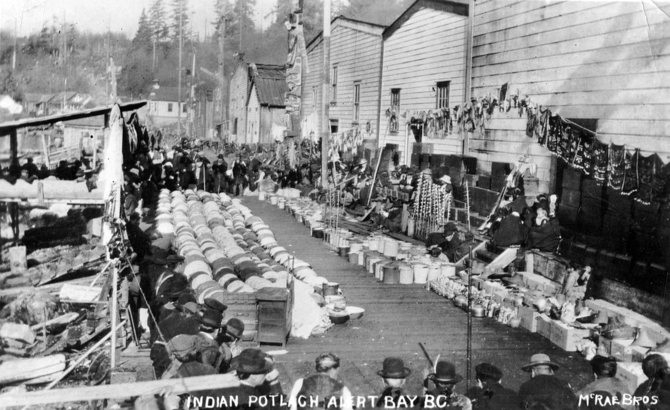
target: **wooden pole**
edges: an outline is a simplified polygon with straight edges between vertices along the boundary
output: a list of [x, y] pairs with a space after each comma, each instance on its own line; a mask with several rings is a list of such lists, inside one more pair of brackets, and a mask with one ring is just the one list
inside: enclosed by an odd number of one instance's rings
[[322, 160], [321, 179], [322, 187], [327, 187], [327, 181], [328, 169], [327, 171], [329, 142], [331, 131], [329, 116], [330, 98], [330, 68], [330, 23], [331, 5], [330, 0], [324, 0], [323, 27], [323, 52], [322, 89], [322, 134], [321, 151]]
[[177, 106], [178, 114], [178, 137], [181, 137], [181, 105], [182, 101], [181, 97], [182, 85], [182, 46], [183, 48], [182, 39], [182, 3], [180, 0], [178, 9], [179, 15], [179, 45], [178, 68], [178, 108]]
[[226, 2], [224, 1], [221, 7], [220, 14], [219, 39], [219, 64], [220, 70], [219, 74], [220, 100], [220, 131], [219, 140], [224, 142], [224, 123], [225, 119], [224, 106], [224, 89], [225, 85], [224, 62], [224, 53], [225, 31], [225, 8]]
[[229, 374], [213, 375], [129, 383], [93, 386], [84, 386], [67, 389], [58, 389], [58, 395], [53, 391], [38, 391], [1, 394], [0, 399], [2, 405], [8, 407], [42, 405], [51, 403], [74, 402], [108, 399], [117, 399], [147, 395], [159, 394], [167, 391], [175, 395], [188, 394], [192, 392], [214, 389], [238, 387], [240, 382], [235, 375]]
[[118, 294], [117, 290], [118, 274], [118, 269], [116, 265], [115, 265], [112, 272], [111, 290], [112, 292], [111, 315], [111, 328], [113, 329], [111, 333], [111, 350], [110, 354], [111, 362], [110, 366], [113, 370], [116, 366], [116, 360], [117, 332], [117, 328], [116, 324], [118, 320]]
[[467, 366], [466, 391], [470, 391], [471, 383], [472, 355], [472, 300], [471, 296], [472, 280], [472, 261], [473, 257], [472, 248], [470, 245], [469, 249], [470, 265], [468, 277], [468, 287], [467, 291], [468, 301], [467, 333], [467, 347], [466, 362]]

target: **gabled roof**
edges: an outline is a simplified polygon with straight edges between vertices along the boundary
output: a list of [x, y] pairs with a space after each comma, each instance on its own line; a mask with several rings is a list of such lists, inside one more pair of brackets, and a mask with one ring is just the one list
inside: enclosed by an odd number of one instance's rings
[[54, 94], [42, 94], [38, 102], [41, 103], [46, 103], [50, 101], [54, 96]]
[[[337, 25], [343, 25], [361, 31], [367, 32], [372, 34], [379, 35], [383, 32], [386, 26], [354, 19], [340, 15], [331, 20], [331, 35]], [[306, 49], [308, 52], [315, 47], [322, 41], [323, 31], [322, 31], [307, 44]]]
[[417, 0], [389, 26], [384, 31], [382, 35], [385, 40], [396, 31], [412, 16], [418, 11], [429, 8], [468, 17], [469, 0]]
[[35, 93], [26, 93], [25, 92], [23, 101], [27, 103], [36, 103], [40, 102], [44, 95], [43, 94]]
[[[151, 89], [149, 99], [153, 101], [158, 101], [179, 102], [179, 96], [178, 87], [161, 87], [157, 89]], [[187, 100], [188, 94], [188, 89], [183, 87], [182, 88], [181, 97], [181, 101], [184, 102]]]
[[73, 91], [71, 92], [61, 92], [54, 95], [49, 101], [49, 102], [56, 103], [61, 103], [65, 97], [66, 102], [73, 98], [77, 93]]
[[255, 85], [256, 92], [260, 106], [279, 107], [285, 107], [285, 94], [288, 90], [286, 79], [286, 71], [285, 66], [260, 64], [250, 64], [249, 69], [253, 85]]

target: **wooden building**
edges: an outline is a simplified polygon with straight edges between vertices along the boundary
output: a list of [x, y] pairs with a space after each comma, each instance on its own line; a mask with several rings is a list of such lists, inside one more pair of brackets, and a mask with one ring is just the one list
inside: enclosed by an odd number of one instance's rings
[[229, 122], [228, 129], [232, 139], [241, 142], [246, 142], [247, 105], [250, 89], [250, 84], [249, 65], [243, 60], [244, 54], [239, 54], [237, 65], [233, 75], [230, 80], [229, 92], [228, 117]]
[[252, 81], [250, 94], [247, 107], [247, 143], [272, 143], [276, 137], [272, 135], [273, 125], [282, 127], [286, 127], [285, 93], [288, 91], [284, 66], [257, 65], [251, 64]]
[[188, 102], [189, 94], [187, 88], [182, 88], [181, 97], [181, 105], [179, 102], [179, 91], [178, 87], [160, 87], [152, 89], [149, 97], [150, 101], [148, 109], [148, 118], [155, 126], [167, 126], [175, 124], [181, 119], [183, 125], [186, 123], [189, 117], [189, 106]]
[[[382, 114], [378, 126], [380, 144], [389, 143], [397, 144], [407, 163], [414, 143], [430, 144], [430, 150], [423, 149], [435, 154], [463, 154], [461, 137], [457, 134], [429, 132], [428, 126], [408, 125], [412, 117], [417, 118], [436, 115], [463, 103], [464, 97], [465, 70], [468, 6], [466, 1], [429, 0], [417, 0], [383, 32], [383, 48], [380, 102], [379, 110]], [[384, 114], [388, 111], [395, 118], [391, 122]]]
[[[332, 20], [331, 33], [331, 51], [330, 58], [331, 66], [330, 109], [329, 114], [331, 125], [331, 132], [336, 132], [359, 126], [363, 129], [370, 122], [370, 134], [376, 135], [374, 130], [379, 121], [379, 82], [381, 59], [383, 26], [351, 19], [343, 16], [339, 16]], [[303, 128], [307, 130], [306, 138], [313, 130], [316, 140], [321, 132], [322, 96], [323, 38], [322, 32], [307, 45], [309, 72], [304, 74], [303, 97], [303, 121], [307, 120], [308, 124], [303, 124]]]

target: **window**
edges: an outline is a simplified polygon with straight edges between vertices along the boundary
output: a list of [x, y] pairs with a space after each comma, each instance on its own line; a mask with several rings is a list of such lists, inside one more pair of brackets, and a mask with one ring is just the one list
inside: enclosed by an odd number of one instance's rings
[[188, 104], [187, 103], [183, 103], [182, 106], [182, 112], [184, 113], [188, 112], [187, 111]]
[[332, 79], [332, 95], [331, 102], [332, 104], [336, 104], [337, 100], [337, 80], [338, 68], [339, 67], [335, 66], [333, 68], [331, 81]]
[[390, 120], [389, 129], [390, 132], [399, 132], [399, 121], [398, 117], [400, 114], [400, 93], [401, 89], [397, 88], [393, 88], [391, 91], [391, 111], [392, 111]]
[[173, 105], [172, 103], [168, 103], [168, 104], [167, 108], [168, 112], [172, 112], [173, 110]]
[[450, 107], [449, 106], [449, 95], [450, 81], [443, 81], [437, 83], [436, 98], [436, 109], [446, 108]]
[[355, 84], [354, 82], [354, 95], [353, 110], [354, 108], [353, 117], [353, 121], [357, 123], [359, 121], [360, 109], [360, 86], [361, 86], [360, 82], [356, 82]]

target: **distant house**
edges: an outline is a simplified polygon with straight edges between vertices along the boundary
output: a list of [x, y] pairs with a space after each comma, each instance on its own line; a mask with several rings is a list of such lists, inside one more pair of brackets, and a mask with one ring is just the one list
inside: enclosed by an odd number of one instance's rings
[[[367, 132], [371, 134], [379, 121], [379, 83], [381, 60], [383, 26], [351, 19], [343, 16], [339, 16], [332, 20], [331, 45], [331, 72], [330, 109], [331, 133], [359, 126], [363, 129], [370, 123], [372, 130]], [[307, 45], [309, 72], [303, 75], [305, 79], [302, 91], [303, 113], [308, 122], [302, 126], [313, 130], [317, 139], [321, 132], [322, 92], [323, 41], [322, 32]]]
[[246, 143], [269, 143], [273, 141], [272, 130], [273, 124], [285, 127], [286, 112], [284, 103], [285, 99], [284, 94], [288, 91], [286, 80], [285, 70], [283, 66], [255, 65], [250, 65], [252, 77], [252, 87], [248, 102], [247, 112]]
[[187, 120], [189, 111], [188, 104], [188, 89], [182, 87], [181, 98], [181, 105], [179, 102], [179, 92], [177, 87], [160, 87], [152, 89], [149, 98], [150, 102], [149, 104], [148, 115], [152, 120], [155, 125], [169, 125], [176, 124], [180, 119], [185, 122]]
[[64, 112], [74, 111], [83, 109], [88, 102], [92, 101], [92, 97], [87, 94], [83, 94], [73, 91], [71, 92], [61, 92], [54, 95], [48, 100], [48, 105], [49, 113]]
[[23, 99], [22, 104], [24, 108], [24, 112], [28, 113], [31, 116], [37, 116], [38, 108], [42, 99], [43, 94], [35, 93], [25, 93]]

